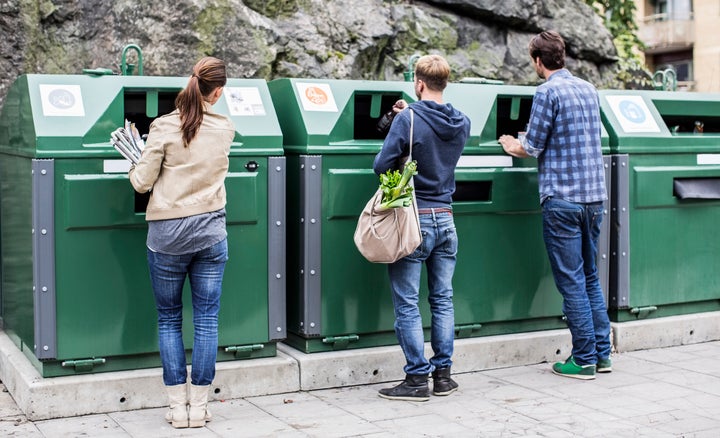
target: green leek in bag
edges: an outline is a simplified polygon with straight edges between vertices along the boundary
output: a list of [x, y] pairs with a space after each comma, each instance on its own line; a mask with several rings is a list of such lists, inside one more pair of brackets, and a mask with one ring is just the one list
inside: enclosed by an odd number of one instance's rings
[[397, 170], [389, 170], [385, 173], [380, 175], [380, 189], [383, 193], [383, 195], [379, 210], [401, 207], [407, 207], [411, 205], [413, 200], [412, 195], [413, 187], [408, 184], [412, 176], [417, 174], [417, 164], [414, 160], [407, 163], [404, 168], [402, 174]]

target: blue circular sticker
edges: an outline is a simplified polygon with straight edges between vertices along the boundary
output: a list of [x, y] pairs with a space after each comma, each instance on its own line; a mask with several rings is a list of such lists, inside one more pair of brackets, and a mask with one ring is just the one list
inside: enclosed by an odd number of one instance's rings
[[56, 89], [51, 91], [48, 95], [48, 100], [51, 105], [59, 109], [65, 110], [71, 108], [75, 105], [75, 99], [72, 93], [65, 89]]
[[633, 102], [628, 100], [624, 100], [619, 103], [619, 108], [620, 112], [625, 118], [634, 123], [643, 123], [646, 119], [646, 115], [644, 110], [640, 106]]

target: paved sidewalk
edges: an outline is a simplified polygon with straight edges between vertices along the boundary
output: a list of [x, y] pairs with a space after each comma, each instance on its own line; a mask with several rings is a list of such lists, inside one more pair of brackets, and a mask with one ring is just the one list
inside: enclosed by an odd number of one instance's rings
[[720, 341], [704, 343], [623, 353], [613, 355], [614, 369], [611, 374], [599, 374], [594, 381], [580, 381], [553, 375], [548, 364], [513, 367], [460, 374], [454, 377], [460, 385], [459, 391], [447, 397], [433, 397], [427, 402], [390, 401], [377, 397], [377, 390], [389, 384], [368, 385], [255, 397], [209, 403], [214, 419], [205, 428], [176, 430], [163, 421], [165, 409], [159, 408], [29, 422], [6, 391], [0, 392], [0, 436], [11, 437], [330, 437], [536, 437], [720, 437]]

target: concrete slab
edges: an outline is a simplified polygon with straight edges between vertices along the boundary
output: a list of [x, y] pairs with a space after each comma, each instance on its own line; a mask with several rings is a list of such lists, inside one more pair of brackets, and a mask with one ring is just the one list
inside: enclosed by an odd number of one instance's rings
[[[18, 406], [30, 420], [38, 420], [166, 406], [167, 399], [162, 382], [162, 370], [158, 368], [48, 378], [42, 377], [7, 335], [0, 330], [0, 378], [14, 398]], [[216, 377], [212, 386], [210, 400], [216, 400], [255, 396], [297, 391], [299, 387], [299, 369], [295, 360], [278, 351], [277, 357], [217, 363]]]
[[[305, 353], [283, 344], [278, 344], [278, 350], [297, 360], [300, 370], [300, 390], [312, 390], [346, 386], [372, 384], [403, 379], [405, 359], [399, 346], [393, 346], [314, 353]], [[453, 373], [462, 373], [494, 368], [526, 365], [564, 359], [570, 354], [570, 333], [566, 330], [549, 330], [534, 332], [459, 339], [455, 341]], [[427, 358], [433, 355], [430, 345], [426, 343], [425, 352]]]
[[616, 351], [621, 352], [676, 346], [720, 340], [720, 312], [707, 312], [701, 313], [616, 323], [611, 323]]

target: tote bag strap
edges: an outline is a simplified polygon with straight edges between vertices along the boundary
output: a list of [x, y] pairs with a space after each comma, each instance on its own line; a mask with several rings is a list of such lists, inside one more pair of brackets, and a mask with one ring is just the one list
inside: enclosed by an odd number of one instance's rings
[[410, 111], [410, 122], [409, 143], [409, 153], [408, 158], [406, 162], [406, 164], [412, 161], [413, 138], [414, 124], [414, 111], [410, 108], [407, 109]]

